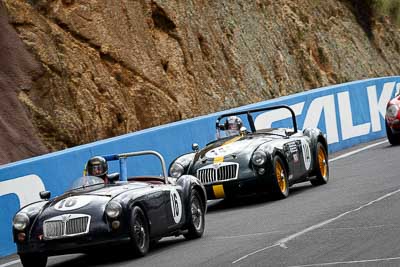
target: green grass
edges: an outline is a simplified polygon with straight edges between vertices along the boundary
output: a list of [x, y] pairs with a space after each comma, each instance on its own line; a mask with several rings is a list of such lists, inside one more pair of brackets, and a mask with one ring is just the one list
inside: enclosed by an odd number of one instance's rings
[[367, 2], [370, 2], [372, 9], [376, 12], [376, 16], [377, 15], [389, 16], [393, 21], [395, 23], [400, 26], [400, 0], [370, 0]]

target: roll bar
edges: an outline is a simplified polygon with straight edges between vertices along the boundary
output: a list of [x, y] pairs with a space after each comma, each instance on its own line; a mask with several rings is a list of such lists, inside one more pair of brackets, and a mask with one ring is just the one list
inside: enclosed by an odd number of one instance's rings
[[168, 185], [168, 178], [167, 174], [165, 161], [162, 155], [159, 153], [155, 151], [149, 150], [145, 150], [147, 151], [141, 151], [133, 152], [118, 154], [114, 154], [102, 156], [107, 160], [105, 161], [110, 161], [119, 160], [121, 173], [120, 174], [120, 181], [127, 181], [127, 158], [130, 157], [146, 155], [153, 155], [159, 158], [162, 166], [163, 175], [164, 177], [164, 183]]
[[286, 109], [290, 111], [292, 118], [294, 133], [298, 132], [297, 125], [296, 116], [293, 110], [293, 109], [286, 105], [279, 105], [275, 106], [255, 109], [254, 109], [243, 111], [229, 113], [223, 114], [218, 117], [216, 121], [216, 128], [219, 129], [220, 121], [222, 118], [237, 115], [241, 115], [246, 114], [252, 132], [256, 131], [253, 117], [251, 113], [274, 110], [279, 109]]

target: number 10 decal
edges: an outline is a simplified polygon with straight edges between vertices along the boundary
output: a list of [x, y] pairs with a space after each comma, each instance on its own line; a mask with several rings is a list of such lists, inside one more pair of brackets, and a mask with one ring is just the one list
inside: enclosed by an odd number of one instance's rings
[[92, 196], [78, 196], [80, 197], [74, 196], [76, 197], [69, 197], [60, 201], [55, 204], [54, 208], [57, 210], [62, 211], [66, 211], [78, 209], [83, 207], [89, 204], [93, 198]]
[[181, 219], [182, 215], [182, 203], [179, 194], [175, 188], [172, 188], [170, 194], [171, 206], [173, 218], [175, 222], [175, 223], [179, 223]]

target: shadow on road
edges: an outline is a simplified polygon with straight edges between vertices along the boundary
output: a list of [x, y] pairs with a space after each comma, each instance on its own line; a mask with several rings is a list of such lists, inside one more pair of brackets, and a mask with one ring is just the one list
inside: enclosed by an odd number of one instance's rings
[[[211, 213], [220, 211], [224, 210], [225, 211], [231, 209], [253, 208], [259, 206], [267, 204], [272, 204], [277, 201], [283, 201], [281, 200], [276, 200], [272, 195], [268, 194], [256, 194], [247, 196], [233, 199], [225, 200], [226, 199], [208, 201], [207, 206], [207, 213]], [[294, 197], [294, 196], [307, 190], [311, 190], [316, 187], [312, 186], [309, 181], [302, 183], [296, 184], [290, 188], [290, 190], [288, 198]]]
[[[81, 255], [77, 254], [76, 257], [63, 260], [62, 257], [69, 257], [67, 256], [60, 256], [50, 257], [62, 262], [52, 263], [52, 260], [49, 260], [48, 266], [55, 267], [64, 267], [71, 266], [75, 267], [96, 266], [103, 266], [114, 265], [114, 264], [130, 262], [134, 263], [135, 259], [139, 259], [142, 257], [135, 257], [129, 249], [129, 245], [127, 243], [126, 245], [114, 246], [108, 249], [94, 250], [85, 254]], [[187, 242], [185, 238], [181, 237], [179, 238], [169, 237], [157, 242], [152, 244], [150, 249], [148, 253], [145, 257], [149, 257], [153, 254], [159, 253], [183, 242]]]

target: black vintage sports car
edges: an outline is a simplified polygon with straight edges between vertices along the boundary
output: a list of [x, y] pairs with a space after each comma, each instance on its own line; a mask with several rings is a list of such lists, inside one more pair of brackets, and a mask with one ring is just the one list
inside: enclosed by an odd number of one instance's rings
[[[287, 197], [289, 193], [289, 187], [296, 183], [309, 181], [314, 185], [327, 184], [329, 177], [328, 154], [327, 142], [323, 133], [318, 128], [307, 128], [300, 132], [297, 129], [297, 123], [293, 110], [287, 106], [276, 106], [226, 114], [219, 116], [216, 123], [217, 134], [220, 138], [208, 144], [200, 151], [197, 144], [193, 144], [192, 148], [194, 152], [182, 155], [172, 162], [169, 169], [170, 175], [176, 178], [186, 174], [198, 177], [207, 190], [207, 199], [217, 199], [221, 198], [232, 199], [239, 195], [248, 195], [256, 193], [268, 192], [273, 194], [278, 199]], [[252, 114], [281, 108], [289, 110], [292, 117], [293, 129], [281, 128], [256, 129]], [[241, 127], [236, 136], [227, 136], [221, 138], [221, 133], [230, 131], [227, 127], [228, 119], [224, 124], [220, 124], [222, 117], [242, 122], [238, 115], [247, 115], [248, 124], [251, 129], [249, 133], [245, 127]]]
[[[115, 243], [126, 244], [132, 253], [142, 257], [148, 252], [150, 241], [157, 241], [162, 237], [182, 234], [189, 239], [197, 238], [202, 236], [205, 224], [204, 216], [206, 211], [206, 194], [204, 188], [196, 177], [188, 175], [176, 179], [167, 177], [165, 163], [161, 155], [154, 151], [142, 151], [123, 154], [104, 156], [108, 160], [120, 160], [121, 172], [120, 180], [111, 184], [105, 184], [101, 178], [92, 176], [85, 176], [78, 179], [73, 183], [73, 187], [62, 195], [49, 200], [51, 193], [47, 191], [39, 193], [43, 201], [28, 205], [17, 212], [13, 220], [13, 235], [22, 264], [26, 267], [30, 266], [35, 267], [46, 266], [48, 256], [72, 253], [90, 252], [90, 248], [102, 246], [108, 246]], [[164, 176], [155, 176], [127, 177], [126, 166], [126, 158], [131, 156], [148, 155], [155, 155], [160, 159]]]

